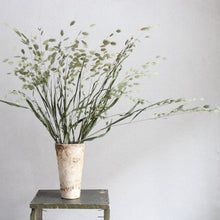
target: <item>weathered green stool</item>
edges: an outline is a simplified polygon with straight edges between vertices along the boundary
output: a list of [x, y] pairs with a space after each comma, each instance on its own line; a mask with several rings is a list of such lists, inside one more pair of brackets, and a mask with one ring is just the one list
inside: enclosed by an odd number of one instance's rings
[[82, 190], [81, 192], [81, 196], [79, 199], [69, 200], [63, 199], [60, 197], [60, 193], [59, 190], [39, 190], [34, 198], [30, 204], [30, 208], [32, 209], [31, 213], [30, 220], [42, 220], [42, 213], [43, 209], [102, 209], [104, 212], [104, 220], [110, 220], [110, 210], [109, 201], [108, 190]]

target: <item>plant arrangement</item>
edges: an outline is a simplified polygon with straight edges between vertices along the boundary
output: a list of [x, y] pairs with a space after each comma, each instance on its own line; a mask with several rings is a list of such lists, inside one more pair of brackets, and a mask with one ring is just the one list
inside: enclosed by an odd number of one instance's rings
[[[10, 94], [16, 97], [15, 101], [8, 100], [8, 98], [2, 99], [0, 101], [2, 103], [32, 111], [36, 117], [45, 127], [55, 142], [60, 182], [61, 197], [67, 199], [75, 199], [80, 197], [82, 172], [83, 168], [84, 154], [84, 142], [93, 140], [104, 136], [115, 126], [151, 119], [166, 118], [174, 115], [191, 112], [219, 112], [219, 108], [213, 108], [208, 105], [196, 106], [191, 106], [191, 100], [180, 98], [169, 98], [151, 103], [141, 98], [137, 98], [132, 96], [135, 92], [142, 77], [146, 77], [150, 71], [150, 67], [158, 62], [161, 58], [157, 56], [154, 61], [145, 62], [140, 68], [133, 68], [125, 69], [126, 62], [134, 50], [136, 45], [141, 42], [139, 37], [130, 37], [124, 42], [120, 44], [116, 48], [117, 42], [114, 37], [122, 32], [119, 28], [107, 36], [99, 45], [97, 49], [89, 49], [88, 31], [79, 31], [74, 36], [68, 35], [62, 29], [58, 37], [48, 38], [42, 29], [38, 27], [38, 32], [36, 36], [28, 36], [16, 29], [14, 31], [21, 41], [22, 45], [18, 54], [11, 58], [2, 61], [11, 65], [12, 70], [9, 74], [13, 75], [19, 79], [21, 83], [21, 89], [13, 90]], [[162, 112], [154, 112], [153, 116], [145, 119], [136, 119], [145, 112], [151, 112], [161, 108], [164, 107]], [[125, 111], [118, 112], [117, 104], [125, 103], [127, 107], [129, 101], [130, 105]], [[147, 26], [140, 28], [139, 33], [145, 34], [151, 28]], [[72, 30], [75, 25], [75, 21], [71, 21], [69, 29]], [[90, 25], [90, 28], [95, 25]]]
[[[155, 113], [153, 117], [155, 119], [174, 115], [187, 112], [197, 112], [204, 111], [208, 112], [220, 110], [217, 108], [212, 108], [208, 105], [188, 107], [190, 100], [182, 98], [171, 99], [171, 98], [151, 103], [139, 98], [132, 98], [131, 95], [138, 85], [141, 77], [145, 77], [149, 72], [149, 67], [154, 64], [161, 58], [158, 56], [155, 61], [147, 62], [142, 65], [140, 69], [132, 68], [124, 72], [123, 65], [135, 48], [136, 44], [140, 42], [140, 38], [132, 37], [123, 42], [121, 50], [113, 53], [111, 48], [116, 46], [116, 42], [113, 37], [121, 32], [120, 28], [113, 32], [104, 39], [96, 50], [90, 50], [88, 44], [87, 40], [89, 33], [85, 31], [79, 31], [75, 37], [68, 37], [61, 29], [59, 38], [46, 38], [43, 30], [38, 27], [38, 35], [30, 37], [15, 29], [14, 30], [23, 45], [19, 54], [10, 59], [6, 59], [2, 61], [11, 64], [13, 69], [11, 73], [19, 79], [22, 83], [22, 88], [19, 90], [13, 90], [12, 94], [19, 97], [19, 103], [5, 100], [0, 100], [1, 102], [13, 106], [31, 110], [37, 118], [45, 127], [56, 143], [62, 143], [66, 144], [81, 143], [102, 137], [110, 131], [113, 126], [128, 123], [134, 122], [139, 115], [146, 111], [161, 107], [166, 105], [174, 107], [169, 111], [161, 113]], [[119, 102], [128, 100], [131, 101], [131, 106], [127, 111], [112, 114], [112, 110]], [[150, 27], [140, 28], [139, 32], [143, 32], [149, 31]], [[73, 28], [75, 21], [70, 22], [70, 28]]]

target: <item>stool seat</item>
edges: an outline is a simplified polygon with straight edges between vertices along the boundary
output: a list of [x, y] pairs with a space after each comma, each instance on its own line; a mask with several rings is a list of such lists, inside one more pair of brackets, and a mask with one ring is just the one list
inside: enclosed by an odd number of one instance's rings
[[31, 202], [30, 205], [31, 210], [32, 208], [31, 215], [31, 220], [42, 220], [42, 210], [45, 209], [103, 209], [104, 211], [104, 220], [109, 220], [110, 218], [110, 212], [109, 201], [108, 190], [102, 189], [84, 189], [86, 190], [81, 190], [81, 194], [80, 198], [71, 200], [61, 198], [59, 190], [39, 190], [34, 198]]

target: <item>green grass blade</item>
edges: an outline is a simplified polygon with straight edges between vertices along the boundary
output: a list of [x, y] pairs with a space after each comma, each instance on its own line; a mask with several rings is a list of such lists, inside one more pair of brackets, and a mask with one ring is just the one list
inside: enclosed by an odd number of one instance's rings
[[0, 102], [4, 103], [8, 105], [21, 108], [28, 109], [30, 109], [28, 107], [16, 104], [17, 103], [9, 102], [4, 100], [0, 100]]

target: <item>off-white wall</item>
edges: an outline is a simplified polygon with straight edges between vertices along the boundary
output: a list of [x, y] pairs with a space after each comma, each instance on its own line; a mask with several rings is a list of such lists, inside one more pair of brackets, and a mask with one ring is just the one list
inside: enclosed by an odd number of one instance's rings
[[[220, 135], [220, 115], [202, 113], [188, 115], [162, 120], [134, 124], [126, 127], [117, 127], [106, 137], [87, 144], [85, 166], [83, 180], [83, 188], [108, 188], [110, 192], [112, 220], [124, 219], [129, 220], [143, 219], [158, 220], [218, 220], [220, 213]], [[144, 57], [152, 57], [158, 54], [168, 57], [166, 61], [161, 63], [157, 70], [161, 75], [146, 80], [144, 97], [154, 100], [171, 97], [204, 97], [211, 104], [220, 103], [219, 90], [220, 79], [219, 72], [220, 46], [219, 42], [220, 30], [220, 0], [212, 0], [96, 0], [92, 1], [86, 0], [79, 1], [73, 0], [0, 0], [0, 59], [12, 55], [17, 44], [16, 39], [5, 24], [19, 28], [25, 32], [32, 33], [35, 27], [41, 26], [47, 29], [49, 33], [54, 33], [74, 19], [83, 27], [91, 23], [96, 23], [97, 27], [93, 34], [98, 33], [97, 40], [115, 28], [121, 27], [126, 33], [130, 33], [138, 27], [150, 24], [156, 25], [151, 34], [151, 38], [139, 48], [130, 65], [136, 64]], [[27, 206], [38, 188], [58, 188], [58, 177], [53, 142], [44, 129], [31, 114], [0, 104], [0, 220], [19, 220], [28, 219], [30, 210]], [[81, 212], [65, 211], [48, 211], [44, 213], [46, 220], [71, 219], [96, 219], [97, 212]], [[1, 64], [0, 94], [6, 94], [8, 87], [16, 86], [16, 81], [3, 75], [6, 70]]]

